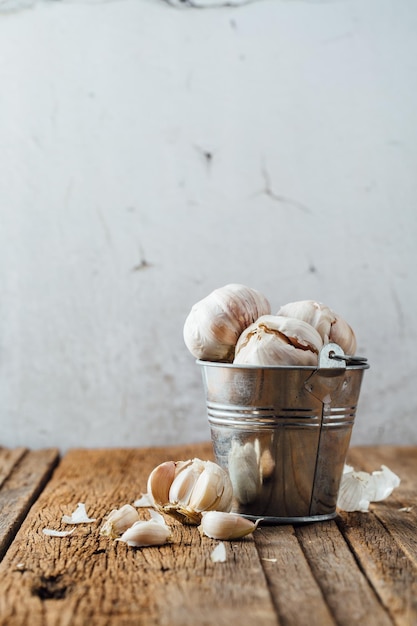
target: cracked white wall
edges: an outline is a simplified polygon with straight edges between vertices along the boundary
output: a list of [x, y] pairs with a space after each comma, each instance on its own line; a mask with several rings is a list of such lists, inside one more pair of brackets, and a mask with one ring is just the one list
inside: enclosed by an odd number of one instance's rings
[[275, 309], [289, 300], [312, 298], [324, 301], [349, 320], [358, 333], [358, 352], [368, 357], [372, 368], [365, 374], [353, 443], [417, 443], [415, 416], [416, 340], [414, 271], [416, 267], [417, 9], [414, 0], [358, 0], [339, 2], [283, 2], [263, 0], [239, 7], [182, 10], [156, 0], [122, 0], [118, 2], [37, 2], [27, 9], [0, 13], [0, 375], [1, 445], [53, 446], [148, 445], [208, 439], [200, 373], [182, 341], [182, 326], [191, 304], [227, 282], [242, 282], [265, 292]]

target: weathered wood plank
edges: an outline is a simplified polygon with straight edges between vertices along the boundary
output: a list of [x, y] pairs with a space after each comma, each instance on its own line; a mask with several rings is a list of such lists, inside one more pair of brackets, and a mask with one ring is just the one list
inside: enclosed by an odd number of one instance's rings
[[20, 448], [8, 455], [9, 463], [3, 464], [3, 467], [9, 466], [10, 470], [4, 479], [0, 491], [0, 560], [9, 546], [31, 506], [48, 480], [59, 459], [58, 451], [54, 449], [42, 450], [30, 452], [26, 452]]
[[389, 614], [397, 626], [408, 626], [412, 624], [417, 624], [417, 568], [395, 541], [393, 537], [375, 515], [362, 513], [341, 513], [338, 523], [340, 528], [348, 542], [351, 549]]
[[358, 567], [353, 555], [334, 521], [328, 521], [315, 524], [300, 526], [296, 528], [296, 534], [314, 576], [319, 585], [336, 622], [340, 626], [362, 625], [371, 626], [387, 626], [392, 623], [371, 586], [366, 578]]
[[[200, 536], [198, 530], [167, 519], [173, 530], [173, 543], [159, 547], [135, 549], [100, 536], [98, 531], [105, 515], [113, 508], [135, 500], [146, 488], [146, 478], [155, 465], [170, 458], [175, 460], [197, 456], [204, 458], [211, 456], [211, 445], [192, 445], [185, 447], [166, 449], [70, 451], [64, 458], [28, 515], [0, 567], [0, 624], [4, 626], [65, 626], [96, 626], [151, 625], [166, 626], [210, 625], [227, 626], [247, 615], [260, 626], [277, 626], [277, 620], [253, 537], [226, 544], [228, 558], [226, 563], [211, 563], [210, 554], [218, 542]], [[85, 502], [89, 514], [98, 519], [95, 523], [81, 526], [69, 537], [62, 539], [46, 537], [41, 533], [44, 527], [59, 528], [62, 514], [72, 511], [78, 502]], [[140, 514], [147, 518], [147, 510]]]
[[254, 536], [255, 541], [270, 589], [275, 608], [280, 619], [285, 626], [329, 626], [335, 624], [320, 588], [313, 575], [295, 534], [293, 526], [288, 525], [277, 527], [259, 527]]
[[16, 448], [12, 449], [8, 448], [0, 447], [0, 490], [4, 482], [11, 472], [16, 464], [22, 457], [27, 451], [27, 449], [23, 447]]

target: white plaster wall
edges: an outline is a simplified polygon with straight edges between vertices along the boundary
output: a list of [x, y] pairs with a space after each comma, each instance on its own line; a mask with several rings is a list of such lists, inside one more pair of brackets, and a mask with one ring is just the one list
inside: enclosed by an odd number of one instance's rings
[[287, 301], [308, 298], [320, 299], [345, 316], [357, 332], [360, 353], [368, 357], [371, 368], [365, 375], [352, 443], [417, 443], [415, 382], [417, 378], [416, 308], [417, 162], [417, 6], [414, 0], [354, 0], [319, 2], [264, 0], [242, 6], [206, 9], [176, 8], [159, 0], [125, 0], [102, 2], [39, 2], [26, 9], [0, 12], [0, 443], [4, 445], [61, 446], [151, 445], [208, 439], [201, 376], [182, 339], [183, 322], [193, 303], [227, 282], [243, 282], [266, 293], [274, 310]]

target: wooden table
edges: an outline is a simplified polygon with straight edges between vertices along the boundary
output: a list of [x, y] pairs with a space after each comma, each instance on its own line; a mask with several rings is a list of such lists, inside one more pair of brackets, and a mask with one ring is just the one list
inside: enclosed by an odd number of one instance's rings
[[[401, 484], [387, 500], [371, 506], [370, 513], [342, 513], [335, 520], [301, 525], [262, 526], [250, 537], [226, 543], [227, 559], [225, 563], [213, 563], [210, 554], [218, 542], [201, 536], [195, 527], [188, 527], [169, 519], [173, 529], [173, 541], [165, 546], [134, 549], [99, 535], [102, 520], [110, 510], [137, 499], [146, 489], [146, 479], [152, 468], [162, 461], [192, 458], [211, 458], [211, 444], [197, 444], [170, 448], [71, 450], [61, 460], [56, 450], [0, 449], [0, 624], [6, 626], [189, 626], [230, 626], [236, 624], [314, 626], [340, 625], [383, 626], [390, 624], [417, 625], [417, 447], [359, 447], [350, 449], [348, 460], [357, 468], [372, 471], [385, 464], [400, 476]], [[63, 538], [47, 537], [41, 532], [44, 527], [59, 528], [62, 515], [74, 511], [78, 502], [83, 502], [96, 523], [80, 525], [71, 536]]]

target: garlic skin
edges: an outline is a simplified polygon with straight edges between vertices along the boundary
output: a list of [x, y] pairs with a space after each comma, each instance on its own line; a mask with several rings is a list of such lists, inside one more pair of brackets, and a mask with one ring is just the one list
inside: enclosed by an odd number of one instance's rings
[[213, 461], [203, 461], [198, 458], [186, 461], [168, 461], [156, 467], [149, 476], [147, 484], [147, 491], [157, 509], [172, 516], [183, 523], [198, 525], [201, 520], [202, 511], [211, 510], [230, 511], [233, 497], [233, 489], [231, 481], [227, 472]]
[[76, 509], [69, 515], [63, 515], [61, 521], [66, 524], [78, 524], [91, 523], [97, 520], [88, 516], [86, 511], [86, 507], [84, 503], [78, 503]]
[[150, 520], [140, 521], [142, 520], [137, 521], [123, 533], [121, 537], [116, 539], [116, 541], [121, 541], [132, 547], [142, 547], [162, 545], [168, 542], [171, 538], [171, 530], [166, 524], [162, 516], [155, 511], [149, 510], [151, 516]]
[[380, 470], [373, 471], [372, 474], [362, 471], [355, 471], [353, 467], [345, 465], [338, 494], [337, 507], [342, 510], [349, 512], [355, 511], [368, 512], [370, 503], [380, 501], [390, 496], [394, 489], [400, 485], [400, 478], [386, 466], [382, 465]]
[[308, 323], [303, 320], [281, 316], [266, 315], [261, 317], [242, 332], [236, 345], [234, 363], [256, 365], [260, 366], [277, 365], [316, 366], [318, 361], [318, 354], [323, 345], [323, 341], [318, 331]]
[[108, 536], [113, 539], [120, 536], [122, 534], [137, 521], [139, 521], [139, 515], [136, 509], [131, 504], [127, 504], [118, 509], [114, 509], [110, 512], [100, 530], [100, 534], [104, 536]]
[[232, 362], [236, 343], [243, 330], [255, 321], [258, 317], [271, 313], [271, 308], [269, 302], [264, 295], [253, 289], [237, 283], [232, 283], [216, 289], [193, 306], [184, 324], [183, 334], [185, 343], [192, 355], [198, 359], [213, 361]]
[[356, 351], [356, 338], [353, 330], [345, 320], [326, 305], [322, 303], [311, 300], [304, 300], [287, 303], [278, 310], [277, 315], [298, 319], [306, 322], [313, 326], [319, 333], [322, 338], [324, 344], [331, 342], [338, 344], [347, 355], [354, 355]]
[[253, 532], [257, 527], [261, 520], [261, 518], [254, 522], [236, 513], [213, 511], [203, 512], [201, 523], [199, 530], [201, 534], [213, 539], [224, 540], [232, 540], [241, 538]]

